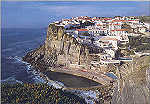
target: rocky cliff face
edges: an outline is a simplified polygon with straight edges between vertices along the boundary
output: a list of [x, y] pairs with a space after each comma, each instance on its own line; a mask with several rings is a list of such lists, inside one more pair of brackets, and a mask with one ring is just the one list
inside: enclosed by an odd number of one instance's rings
[[41, 71], [43, 71], [45, 70], [49, 67], [64, 66], [66, 66], [70, 64], [88, 64], [88, 59], [90, 59], [89, 52], [92, 48], [91, 48], [86, 45], [82, 45], [77, 42], [75, 38], [72, 37], [65, 33], [65, 29], [64, 28], [60, 26], [56, 26], [55, 24], [50, 24], [48, 27], [47, 32], [47, 36], [44, 44], [42, 45], [38, 48], [32, 51], [27, 53], [27, 55], [23, 57], [23, 60], [27, 62], [31, 63], [31, 65], [35, 67]]
[[[83, 65], [86, 67], [84, 68], [89, 67], [88, 65], [93, 58], [93, 55], [91, 58], [90, 53], [90, 52], [94, 53], [100, 51], [95, 47], [91, 47], [87, 45], [79, 44], [76, 40], [76, 39], [72, 37], [65, 33], [65, 29], [64, 28], [60, 26], [56, 26], [55, 24], [50, 24], [48, 27], [47, 32], [47, 36], [45, 41], [43, 45], [42, 45], [38, 48], [32, 51], [27, 53], [27, 55], [23, 57], [23, 60], [29, 63], [41, 71], [45, 71], [47, 68], [51, 67], [68, 66], [72, 64], [78, 64]], [[120, 73], [120, 77], [118, 80], [118, 84], [114, 90], [114, 93], [112, 99], [112, 104], [149, 104], [150, 102], [150, 98], [149, 90], [150, 86], [149, 81], [149, 75], [150, 71], [145, 71], [148, 67], [148, 63], [150, 63], [150, 57], [146, 56], [142, 57], [133, 59], [135, 60], [131, 63], [125, 63], [120, 66], [119, 65], [120, 72], [118, 72], [118, 74]], [[116, 68], [112, 69], [110, 64], [107, 69], [116, 72]], [[147, 78], [147, 83], [146, 81]]]
[[112, 104], [150, 104], [150, 92], [149, 94], [150, 88], [149, 90], [150, 86], [149, 79], [150, 72], [149, 70], [150, 56], [145, 56], [141, 57], [135, 57], [133, 61], [133, 62], [126, 63], [119, 67], [120, 71], [121, 72], [119, 72], [121, 76], [119, 80], [118, 78], [118, 84], [116, 86], [112, 100]]

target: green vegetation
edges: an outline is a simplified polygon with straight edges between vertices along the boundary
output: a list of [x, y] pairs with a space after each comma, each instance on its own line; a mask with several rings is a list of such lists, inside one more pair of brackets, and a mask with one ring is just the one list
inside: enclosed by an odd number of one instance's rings
[[127, 47], [130, 47], [132, 49], [136, 49], [134, 50], [138, 52], [146, 50], [150, 50], [150, 38], [138, 36], [136, 37], [131, 37], [133, 36], [129, 37], [129, 44], [128, 42]]
[[84, 99], [79, 97], [79, 96], [73, 94], [69, 92], [66, 92], [60, 89], [55, 89], [55, 88], [51, 86], [51, 87], [45, 84], [21, 84], [17, 83], [15, 84], [2, 84], [1, 87], [1, 103], [4, 104], [86, 104]]

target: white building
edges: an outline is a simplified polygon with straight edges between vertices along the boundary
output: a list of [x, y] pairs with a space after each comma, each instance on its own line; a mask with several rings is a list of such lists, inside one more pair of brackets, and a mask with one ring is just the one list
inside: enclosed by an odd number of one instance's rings
[[120, 36], [120, 42], [121, 44], [125, 44], [129, 43], [129, 39], [127, 35], [124, 35]]
[[119, 29], [121, 29], [121, 26], [123, 25], [119, 24], [115, 24], [111, 23], [111, 25], [110, 23], [108, 29], [109, 27], [109, 31]]
[[112, 57], [110, 58], [115, 58], [115, 50], [109, 49], [105, 49], [103, 50], [107, 53], [105, 54], [108, 54]]
[[145, 27], [147, 27], [148, 30], [150, 30], [150, 23], [144, 23]]
[[139, 22], [140, 24], [139, 19], [135, 19], [131, 20], [127, 20], [128, 23], [135, 23], [139, 24]]
[[63, 24], [67, 25], [70, 21], [70, 19], [63, 19], [62, 22]]
[[116, 50], [118, 49], [118, 46], [117, 46], [120, 39], [120, 37], [114, 36], [101, 36], [98, 40], [94, 42], [97, 46], [104, 48], [108, 48]]
[[127, 22], [127, 20], [112, 20], [112, 23], [115, 24], [121, 24], [121, 25]]
[[140, 30], [137, 30], [141, 33], [145, 33], [147, 29], [145, 28], [147, 27], [139, 27], [138, 29]]
[[80, 35], [84, 34], [88, 34], [88, 29], [76, 29], [74, 32], [75, 34]]
[[111, 30], [110, 33], [111, 35], [116, 36], [128, 35], [128, 30], [126, 29], [114, 29], [116, 30]]

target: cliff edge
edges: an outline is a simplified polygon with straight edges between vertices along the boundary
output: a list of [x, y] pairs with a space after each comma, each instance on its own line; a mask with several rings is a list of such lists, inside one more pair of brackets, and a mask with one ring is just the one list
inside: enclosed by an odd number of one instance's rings
[[55, 67], [66, 66], [68, 67], [73, 64], [76, 65], [82, 65], [86, 67], [89, 67], [89, 63], [92, 57], [88, 54], [91, 53], [95, 53], [100, 51], [102, 49], [99, 49], [96, 47], [91, 46], [87, 44], [81, 44], [73, 37], [67, 34], [65, 29], [63, 28], [65, 27], [54, 25], [56, 24], [50, 24], [48, 27], [47, 32], [47, 36], [45, 41], [43, 45], [42, 45], [38, 48], [32, 51], [27, 53], [27, 55], [23, 57], [23, 61], [25, 61], [29, 63], [41, 71], [45, 71], [45, 70], [50, 67]]

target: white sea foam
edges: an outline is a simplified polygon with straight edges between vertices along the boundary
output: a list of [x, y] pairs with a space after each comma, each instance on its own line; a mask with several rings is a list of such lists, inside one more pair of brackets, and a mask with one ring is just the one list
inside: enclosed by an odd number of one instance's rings
[[41, 77], [37, 75], [33, 78], [36, 84], [37, 83], [46, 83], [46, 80], [45, 80]]
[[27, 64], [25, 65], [29, 65], [30, 64], [24, 61], [22, 61], [22, 57], [15, 56], [14, 59], [16, 59], [17, 62]]
[[88, 91], [76, 90], [72, 90], [71, 92], [75, 93], [75, 94], [84, 98], [87, 103], [88, 104], [94, 104], [94, 101], [98, 99], [97, 96], [98, 92], [94, 91], [90, 91], [92, 90]]
[[62, 82], [54, 81], [60, 85], [65, 87], [65, 86]]
[[[26, 70], [29, 75], [30, 72], [31, 75], [30, 76], [34, 81], [36, 83], [46, 83], [51, 86], [53, 86], [58, 89], [60, 88], [64, 88], [66, 86], [61, 82], [51, 80], [45, 75], [40, 72], [33, 69], [32, 68], [31, 64], [30, 64], [26, 62], [22, 61], [22, 58], [17, 56], [13, 57], [8, 57], [8, 59], [15, 59], [16, 61], [14, 62], [19, 63], [21, 63], [26, 65]], [[15, 80], [14, 78], [13, 80]]]
[[9, 77], [6, 79], [0, 81], [3, 83], [11, 83], [9, 84], [16, 83], [21, 83], [22, 85], [23, 82], [15, 79], [15, 77]]
[[[52, 86], [58, 89], [63, 88], [65, 88], [65, 86], [62, 82], [50, 80], [49, 78], [40, 72], [37, 71], [32, 69], [32, 67], [29, 63], [22, 61], [22, 58], [17, 56], [13, 57], [8, 57], [8, 59], [15, 59], [16, 61], [16, 62], [25, 64], [26, 65], [26, 69], [29, 75], [30, 72], [31, 74], [32, 72], [31, 77], [34, 81], [36, 83], [47, 83], [47, 85]], [[83, 97], [88, 104], [94, 104], [94, 100], [98, 99], [97, 98], [96, 96], [96, 92], [94, 91], [89, 91], [75, 90], [70, 91], [73, 92], [77, 95]], [[14, 77], [10, 77], [6, 79], [1, 81], [2, 82], [17, 83], [17, 82], [22, 84], [24, 82], [15, 79]]]

